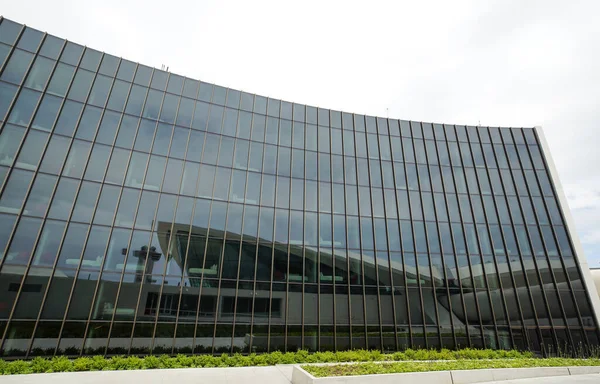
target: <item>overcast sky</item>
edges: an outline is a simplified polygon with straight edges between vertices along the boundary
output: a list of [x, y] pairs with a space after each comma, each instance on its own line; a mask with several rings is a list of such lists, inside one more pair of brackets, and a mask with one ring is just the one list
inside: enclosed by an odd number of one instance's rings
[[105, 0], [99, 1], [30, 0], [3, 2], [1, 11], [5, 17], [94, 48], [152, 66], [169, 65], [171, 72], [258, 94], [338, 110], [422, 121], [495, 126], [543, 126], [590, 266], [600, 266], [600, 155], [597, 150], [600, 134], [594, 133], [600, 120], [600, 2], [571, 0], [459, 1], [314, 1], [145, 1]]

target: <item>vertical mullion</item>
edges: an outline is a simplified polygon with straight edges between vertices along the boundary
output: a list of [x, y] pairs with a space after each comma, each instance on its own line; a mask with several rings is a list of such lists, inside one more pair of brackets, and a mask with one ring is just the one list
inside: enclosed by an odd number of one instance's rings
[[[239, 246], [238, 253], [237, 264], [236, 279], [234, 295], [233, 327], [232, 330], [231, 341], [232, 351], [233, 349], [234, 341], [234, 337], [236, 329], [237, 323], [237, 303], [239, 295], [239, 289], [240, 281], [239, 275], [240, 269], [241, 257], [243, 246], [242, 237], [243, 239], [243, 234], [240, 234], [240, 238], [238, 241]], [[234, 161], [231, 173], [230, 186], [229, 184], [228, 195], [231, 195], [231, 187], [233, 183], [233, 177], [235, 166], [235, 152], [238, 143], [237, 130], [238, 129], [237, 124], [239, 120], [239, 115], [238, 117], [238, 121], [236, 121], [236, 136], [233, 143], [235, 143], [233, 153]], [[242, 229], [243, 231], [244, 217], [244, 212], [245, 204], [242, 208], [242, 216], [241, 221]], [[251, 351], [252, 345], [252, 337], [251, 335], [249, 342], [249, 351]], [[249, 147], [248, 153], [246, 161], [249, 157], [250, 151], [250, 146]], [[229, 98], [229, 89], [228, 92], [226, 100]], [[246, 182], [244, 188], [244, 194], [246, 190]], [[228, 196], [228, 202], [231, 203]], [[250, 336], [252, 333], [250, 331]], [[241, 99], [241, 92], [240, 97]], [[251, 130], [250, 133], [251, 136]], [[229, 205], [228, 208], [229, 211]]]
[[[392, 305], [392, 317], [394, 329], [394, 341], [395, 349], [398, 350], [397, 321], [396, 314], [395, 291], [394, 287], [393, 270], [391, 258], [390, 239], [387, 214], [387, 203], [385, 199], [385, 181], [383, 177], [383, 171], [381, 153], [381, 149], [379, 141], [379, 119], [376, 119], [378, 134], [378, 146], [379, 154], [380, 174], [382, 181], [383, 205], [384, 219], [386, 234], [387, 255], [388, 267], [388, 271], [390, 282], [390, 290]], [[389, 133], [389, 119], [386, 118], [384, 123], [388, 125], [388, 130], [387, 141], [391, 155], [391, 136]], [[382, 350], [385, 350], [383, 339], [383, 326], [381, 326], [382, 335], [381, 340], [381, 344]], [[390, 161], [392, 170], [393, 184], [395, 187], [395, 177], [393, 173], [393, 161]], [[396, 195], [394, 187], [394, 208], [397, 213]], [[380, 316], [380, 318], [380, 325], [384, 324]], [[400, 229], [398, 226], [398, 233], [400, 233]]]
[[[560, 186], [560, 180], [554, 177], [554, 165], [550, 154], [545, 151], [547, 144], [540, 127], [534, 127], [534, 133], [539, 150], [545, 167], [544, 171], [548, 174], [553, 194], [560, 212], [561, 219], [562, 219], [569, 244], [573, 252], [573, 257], [584, 288], [586, 298], [591, 310], [595, 312], [594, 319], [598, 328], [598, 317], [597, 308], [594, 308], [594, 304], [589, 289], [594, 289], [594, 284], [590, 287], [584, 276], [585, 276], [580, 263], [578, 251], [576, 248], [576, 239], [573, 238], [570, 215], [568, 213], [568, 206], [564, 207], [562, 203], [566, 202]], [[559, 257], [562, 267], [565, 272], [565, 278], [568, 285], [572, 300], [585, 338], [587, 339], [587, 335], [584, 329], [584, 325], [582, 316], [578, 306], [572, 284], [562, 257]], [[572, 340], [571, 329], [567, 322], [565, 326]], [[553, 232], [556, 242], [556, 233], [552, 225]], [[596, 328], [597, 336], [600, 332]], [[560, 297], [558, 289], [556, 294]], [[566, 313], [564, 313], [565, 318], [566, 320]], [[528, 149], [529, 153], [529, 146], [527, 143]]]
[[[276, 242], [275, 238], [277, 231], [276, 221], [277, 217], [277, 194], [279, 187], [279, 176], [280, 172], [279, 165], [279, 153], [281, 141], [278, 137], [276, 165], [275, 186], [275, 195], [273, 211], [273, 230], [271, 234], [272, 235], [271, 258], [271, 262], [268, 301], [269, 309], [269, 313], [267, 321], [267, 350], [271, 352], [271, 307], [273, 294], [275, 247]], [[256, 306], [256, 291], [252, 298], [253, 302], [252, 309], [254, 314]], [[290, 143], [290, 179], [289, 181], [291, 189], [291, 160], [292, 152]], [[280, 134], [281, 119], [282, 119], [280, 110], [280, 116], [278, 122], [278, 130]], [[288, 233], [289, 231], [289, 225], [290, 215], [288, 206]], [[293, 135], [293, 123], [290, 122], [292, 131], [289, 135]], [[260, 215], [259, 217], [259, 227], [260, 225]], [[258, 256], [257, 258], [257, 264], [258, 262]], [[288, 241], [289, 243], [289, 236]]]
[[[401, 136], [401, 143], [403, 155], [402, 167], [404, 168], [404, 182], [406, 186], [406, 194], [408, 203], [409, 217], [411, 235], [413, 238], [413, 251], [415, 262], [415, 270], [417, 278], [417, 285], [419, 297], [419, 301], [421, 304], [421, 313], [422, 311], [422, 304], [420, 296], [420, 286], [418, 268], [418, 263], [416, 255], [416, 249], [414, 241], [414, 232], [412, 228], [413, 218], [410, 200], [410, 195], [408, 177], [406, 170], [406, 160], [404, 144], [404, 140]], [[407, 315], [408, 319], [411, 348], [415, 349], [413, 331], [413, 321], [410, 308], [410, 300], [411, 302], [410, 294], [411, 290], [408, 283], [405, 252], [402, 249], [402, 257], [405, 281], [405, 286], [407, 302]], [[410, 137], [405, 138], [410, 141], [413, 148], [413, 156], [414, 154], [414, 144], [412, 136], [412, 131], [409, 124]], [[399, 227], [399, 231], [401, 239], [404, 237], [401, 224]], [[399, 222], [401, 223], [400, 217], [401, 216], [399, 211]], [[415, 168], [416, 166], [416, 157], [415, 159]], [[422, 312], [420, 316], [423, 316]]]
[[[361, 265], [361, 272], [362, 298], [364, 326], [364, 330], [365, 348], [368, 349], [368, 335], [367, 306], [366, 289], [365, 270], [365, 266], [363, 254], [364, 252], [363, 248], [362, 233], [363, 232], [361, 222], [360, 192], [358, 172], [358, 156], [357, 154], [355, 160], [356, 162], [356, 170], [357, 174], [356, 178], [357, 182], [358, 210], [358, 217], [359, 239], [360, 243]], [[357, 116], [362, 117], [364, 126], [364, 116], [354, 114], [354, 118], [356, 122]], [[366, 128], [365, 131], [365, 147], [368, 147], [366, 139], [367, 141]], [[368, 155], [366, 160], [368, 164]], [[357, 153], [355, 150], [355, 155]], [[355, 144], [356, 146], [356, 139]]]
[[[379, 328], [380, 350], [383, 350], [382, 319], [381, 316], [381, 304], [379, 283], [380, 284], [378, 263], [377, 258], [378, 251], [377, 251], [375, 231], [375, 216], [373, 200], [373, 190], [371, 170], [371, 159], [369, 155], [368, 137], [368, 133], [364, 136], [366, 137], [367, 159], [367, 165], [369, 181], [369, 196], [371, 207], [371, 215], [369, 219], [371, 222], [371, 234], [373, 241], [373, 266], [375, 270], [377, 295], [377, 305]], [[383, 180], [381, 174], [381, 169], [380, 154], [378, 158], [373, 160], [379, 162], [380, 176], [381, 180]], [[375, 135], [377, 141], [378, 151], [379, 149], [379, 143], [378, 145], [379, 138], [378, 131]], [[367, 324], [367, 343], [368, 341], [368, 331], [369, 325], [365, 317], [365, 321]], [[381, 188], [383, 196], [383, 182]], [[384, 221], [385, 219], [385, 212], [384, 214]], [[386, 242], [387, 240], [387, 233], [386, 235]]]
[[[482, 272], [488, 292], [488, 297], [492, 314], [493, 322], [496, 333], [497, 341], [500, 342], [500, 335], [498, 331], [498, 328], [496, 312], [492, 303], [491, 291], [483, 257], [483, 253], [481, 247], [482, 242], [477, 228], [478, 224], [475, 219], [475, 211], [472, 204], [470, 204], [472, 214], [474, 218], [474, 227], [475, 233], [479, 246], [480, 256], [482, 264]], [[502, 281], [498, 267], [496, 258], [494, 256], [494, 267], [496, 271], [499, 287], [500, 287], [499, 292], [504, 308], [505, 317], [507, 322], [512, 345], [514, 346], [514, 339], [511, 326], [510, 325], [510, 318], [506, 303]], [[492, 238], [490, 234], [487, 213], [483, 206], [483, 202], [481, 184], [477, 171], [477, 167], [474, 167], [476, 180], [479, 191], [478, 197], [482, 204], [482, 211], [484, 216], [486, 232], [491, 244]], [[482, 150], [482, 158], [484, 162], [484, 167], [486, 174], [489, 174], [489, 166]], [[481, 138], [479, 143], [474, 143], [474, 145], [478, 145], [481, 149]], [[483, 129], [488, 129], [479, 127], [478, 130]], [[479, 132], [478, 135], [480, 137]]]
[[[285, 287], [285, 309], [283, 329], [284, 345], [284, 351], [287, 351], [287, 337], [288, 309], [289, 275], [289, 267], [291, 256], [291, 246], [290, 242], [291, 234], [291, 218], [292, 214], [291, 201], [291, 197], [287, 210], [288, 214], [287, 231], [287, 239], [286, 252], [288, 261], [286, 267], [286, 279], [284, 283]], [[293, 141], [294, 127], [293, 114], [292, 117], [292, 143], [290, 149], [290, 188], [291, 192], [293, 160]], [[272, 289], [271, 292], [271, 300], [269, 304], [269, 323], [271, 318], [272, 308]], [[271, 325], [269, 324], [269, 348], [270, 350], [271, 331]], [[272, 271], [272, 276], [274, 276], [274, 271]], [[274, 260], [273, 262], [273, 268], [274, 266]]]
[[[465, 228], [465, 224], [459, 197], [460, 196], [457, 186], [456, 178], [453, 177], [456, 194], [457, 207], [460, 218], [460, 223], [462, 231], [462, 237], [465, 244], [465, 253], [472, 286], [473, 296], [478, 316], [479, 332], [481, 336], [483, 345], [484, 345], [485, 339], [483, 329], [483, 325], [481, 317], [481, 313], [474, 275], [468, 247], [467, 234]], [[459, 155], [461, 159], [458, 165], [463, 173], [465, 183], [467, 190], [467, 196], [469, 196], [469, 191], [466, 179], [465, 167], [463, 163], [463, 152], [457, 136], [457, 150], [459, 151]], [[455, 166], [450, 158], [452, 165]], [[471, 156], [470, 152], [468, 155]]]
[[[481, 307], [479, 303], [479, 298], [471, 261], [471, 256], [468, 244], [467, 235], [465, 228], [465, 223], [461, 206], [458, 189], [456, 187], [456, 179], [455, 181], [455, 185], [457, 200], [459, 214], [461, 218], [461, 224], [463, 239], [465, 241], [466, 255], [467, 260], [472, 283], [473, 295], [478, 315], [480, 332], [483, 345], [485, 349], [485, 336], [481, 312]], [[469, 152], [470, 153], [464, 154], [457, 136], [457, 148], [459, 152], [461, 160], [459, 166], [463, 172], [464, 179], [467, 192], [467, 197], [469, 197], [471, 192], [466, 177], [465, 167], [463, 159], [463, 156], [468, 156], [472, 158], [470, 143], [467, 135], [467, 144]], [[477, 234], [475, 224], [473, 219], [473, 224], [476, 238], [479, 244], [479, 238]], [[473, 163], [473, 169], [476, 174], [475, 167]], [[473, 211], [470, 209], [472, 215], [474, 219]], [[469, 198], [469, 207], [471, 204]], [[487, 279], [486, 281], [486, 289], [487, 287]], [[491, 307], [491, 300], [490, 302], [490, 309]], [[483, 270], [483, 263], [482, 268]]]
[[[444, 200], [448, 216], [448, 228], [451, 242], [453, 246], [453, 252], [452, 256], [455, 262], [456, 273], [458, 280], [459, 288], [458, 286], [464, 317], [463, 321], [465, 326], [467, 340], [470, 348], [471, 344], [471, 331], [468, 319], [468, 314], [464, 299], [464, 293], [462, 285], [462, 281], [456, 248], [450, 215], [450, 211], [447, 196], [446, 187], [447, 189], [446, 183], [442, 177], [442, 182], [444, 193]], [[445, 131], [450, 130], [456, 131], [454, 125], [444, 125], [445, 140], [443, 142], [449, 155], [450, 171], [452, 175], [452, 179], [451, 183], [456, 195], [458, 195], [454, 179], [453, 164], [448, 146], [449, 141]], [[458, 138], [456, 143], [458, 147]], [[457, 204], [458, 202], [458, 196], [457, 198]], [[464, 239], [464, 233], [463, 235], [463, 241]], [[460, 208], [458, 207], [460, 213]], [[443, 170], [441, 170], [442, 174]]]
[[[329, 190], [331, 206], [330, 213], [330, 223], [332, 244], [330, 245], [332, 269], [332, 293], [333, 313], [332, 319], [333, 339], [333, 350], [336, 351], [337, 349], [336, 316], [336, 259], [335, 252], [334, 219], [335, 211], [333, 205], [334, 198], [333, 193], [334, 185], [331, 168], [333, 155], [332, 150], [333, 142], [332, 144], [333, 138], [332, 134], [334, 129], [331, 123], [331, 115], [332, 111], [328, 109], [329, 135], [330, 137], [329, 142], [330, 146], [329, 151], [330, 168], [329, 175]], [[320, 289], [321, 285], [319, 281], [319, 298], [320, 296]], [[321, 338], [319, 336], [319, 344]]]
[[[342, 136], [343, 159], [342, 159], [344, 166], [344, 215], [345, 237], [345, 242], [346, 272], [348, 295], [348, 326], [349, 350], [353, 349], [353, 333], [352, 310], [352, 296], [350, 274], [350, 255], [348, 227], [348, 204], [346, 191], [350, 187], [346, 175], [346, 149]], [[352, 122], [352, 126], [345, 130], [351, 132], [349, 133], [352, 137], [354, 156], [350, 157], [354, 163], [355, 173], [355, 179], [356, 177], [356, 166], [355, 137], [354, 118], [353, 114], [349, 114], [350, 119]], [[344, 122], [342, 117], [342, 129], [344, 129]], [[357, 185], [355, 190], [358, 190]]]
[[[438, 306], [437, 296], [435, 296], [435, 289], [436, 289], [433, 271], [431, 253], [428, 234], [429, 234], [426, 223], [425, 210], [422, 198], [423, 190], [421, 186], [421, 181], [424, 176], [420, 174], [418, 164], [417, 165], [417, 172], [419, 183], [419, 193], [421, 200], [421, 212], [423, 216], [423, 226], [425, 237], [429, 266], [431, 285], [430, 289], [434, 295], [434, 300], [433, 304], [436, 318], [436, 325], [440, 347], [443, 347], [442, 339], [440, 321]], [[427, 179], [431, 187], [431, 195], [433, 200], [433, 187], [430, 176], [429, 167], [429, 157], [426, 148], [426, 140], [423, 134], [423, 145], [426, 162], [424, 165], [427, 169]], [[427, 325], [425, 324], [425, 334], [427, 338]], [[420, 129], [422, 129], [422, 123], [417, 123]], [[423, 315], [425, 312], [425, 308], [423, 304]], [[437, 215], [435, 214], [437, 221]], [[425, 318], [424, 321], [426, 324]]]
[[[347, 181], [346, 174], [346, 150], [344, 142], [344, 131], [348, 131], [344, 124], [343, 113], [341, 117], [342, 128], [341, 126], [342, 142], [342, 153], [343, 175], [344, 205], [344, 212], [343, 216], [344, 220], [344, 239], [345, 245], [343, 250], [345, 258], [346, 274], [347, 301], [348, 309], [348, 335], [349, 349], [352, 349], [352, 328], [351, 295], [350, 281], [349, 277], [350, 269], [347, 222], [348, 215], [347, 206], [348, 204], [346, 196]], [[352, 126], [349, 131], [352, 135], [354, 144], [354, 126]], [[335, 350], [337, 351], [337, 320], [335, 321], [336, 333], [336, 346]], [[353, 159], [356, 165], [356, 163], [354, 156]], [[334, 291], [334, 297], [336, 294], [335, 289]], [[334, 245], [334, 252], [335, 250], [335, 243]], [[335, 235], [334, 240], [335, 242]]]
[[[485, 262], [483, 258], [483, 252], [481, 252], [481, 243], [479, 234], [477, 230], [477, 224], [475, 218], [475, 212], [469, 198], [469, 209], [473, 219], [473, 225], [475, 237], [478, 245], [479, 260], [481, 261], [482, 277], [485, 283], [486, 295], [488, 299], [490, 312], [492, 317], [491, 319], [494, 329], [496, 340], [498, 343], [499, 339], [498, 327], [497, 324], [495, 311], [492, 302], [491, 292], [485, 268]], [[473, 168], [479, 193], [477, 195], [481, 200], [481, 185], [477, 176], [477, 168], [474, 162]], [[480, 310], [480, 322], [482, 329], [484, 348], [487, 348], [483, 324], [483, 320], [481, 314], [481, 307]], [[466, 184], [468, 196], [475, 195], [471, 190], [467, 179]], [[481, 147], [480, 142], [470, 141], [467, 143], [476, 146]], [[472, 155], [472, 146], [469, 145], [469, 150]], [[468, 257], [470, 262], [470, 254], [467, 246]], [[487, 166], [485, 170], [487, 174], [488, 172]], [[476, 293], [478, 287], [474, 287]], [[485, 209], [484, 212], [485, 217]]]
[[[251, 311], [251, 317], [252, 331], [254, 327], [255, 311], [255, 300], [258, 283], [257, 275], [259, 262], [260, 240], [261, 214], [263, 209], [262, 200], [262, 194], [259, 192], [258, 209], [258, 221], [255, 251], [254, 272], [253, 277], [251, 297], [252, 306]], [[274, 241], [275, 221], [275, 205], [274, 203], [273, 212], [273, 229], [271, 233], [271, 277], [272, 279], [272, 266]], [[262, 191], [263, 178], [264, 174], [264, 165], [266, 160], [263, 153], [262, 164], [262, 168], [260, 171], [261, 181], [259, 188]], [[267, 351], [269, 351], [270, 345], [270, 318], [267, 323]], [[277, 194], [277, 168], [274, 176], [276, 185], [274, 195], [276, 201]], [[268, 128], [268, 120], [265, 115], [265, 136]], [[277, 149], [276, 162], [278, 158], [279, 142], [276, 146]], [[234, 303], [234, 313], [237, 306], [237, 297]], [[264, 140], [261, 144], [266, 145], [266, 141]], [[278, 128], [279, 126], [279, 115], [278, 118]]]
[[[316, 221], [317, 230], [316, 257], [316, 266], [315, 264], [316, 272], [317, 302], [316, 326], [317, 332], [317, 351], [320, 351], [320, 333], [321, 299], [320, 301], [321, 293], [321, 281], [320, 277], [321, 273], [321, 238], [320, 234], [321, 228], [321, 219], [320, 221], [321, 213], [321, 190], [320, 186], [322, 177], [320, 167], [320, 162], [319, 160], [322, 149], [318, 139], [322, 125], [319, 125], [318, 112], [318, 107], [317, 109], [317, 151], [316, 155], [317, 163], [317, 178], [316, 182], [317, 194]], [[329, 141], [332, 133], [328, 131]], [[331, 128], [327, 127], [328, 130]]]
[[[435, 195], [433, 191], [433, 182], [432, 185], [432, 197], [434, 201], [434, 211], [436, 219], [436, 229], [438, 233], [438, 242], [440, 249], [440, 255], [443, 268], [444, 284], [448, 300], [450, 322], [452, 335], [454, 343], [454, 348], [458, 348], [455, 325], [454, 322], [457, 317], [452, 309], [452, 303], [450, 299], [450, 288], [448, 282], [447, 269], [440, 227], [439, 213], [435, 204]], [[447, 139], [445, 135], [445, 130], [444, 126], [440, 126], [444, 134], [444, 138], [440, 142], [434, 135], [435, 153], [438, 159], [438, 166], [440, 177], [440, 183], [442, 187], [442, 194], [444, 197], [444, 203], [446, 206], [445, 212], [448, 218], [448, 225], [450, 231], [450, 222], [445, 194], [445, 184], [444, 186], [442, 171], [443, 173], [442, 165], [440, 161], [438, 142], [446, 146], [447, 151]], [[463, 310], [466, 317], [466, 312], [463, 304]], [[442, 338], [441, 331], [440, 332], [440, 338]], [[444, 347], [443, 340], [442, 341], [442, 347]], [[458, 295], [462, 296], [462, 292]], [[461, 303], [463, 303], [461, 298]]]
[[[257, 202], [257, 222], [256, 235], [254, 240], [256, 243], [254, 246], [255, 250], [254, 255], [254, 266], [252, 286], [252, 299], [253, 301], [255, 290], [256, 275], [258, 260], [258, 246], [260, 218], [260, 203], [261, 195], [260, 191], [262, 187], [262, 169], [260, 170], [261, 180], [259, 187], [259, 199]], [[244, 204], [242, 224], [242, 230], [240, 256], [238, 262], [238, 280], [235, 285], [239, 287], [239, 271], [241, 268], [241, 258], [242, 248], [245, 240], [243, 231], [246, 215], [246, 208], [248, 204], [246, 201], [246, 195], [249, 189], [249, 185], [248, 185], [250, 169], [248, 167], [246, 175], [246, 182], [244, 188]], [[253, 306], [250, 316], [250, 334], [251, 334], [249, 347], [251, 352], [253, 347], [254, 321], [254, 303], [252, 300]], [[251, 129], [249, 139], [248, 164], [249, 164], [251, 152], [252, 132], [254, 125], [254, 118], [255, 114], [253, 108], [252, 115]], [[263, 134], [263, 139], [260, 143], [264, 149], [266, 131], [267, 115], [265, 115], [265, 130]], [[237, 309], [237, 298], [240, 293], [236, 291], [236, 296], [234, 304], [234, 316]], [[267, 331], [267, 352], [269, 347], [269, 331]], [[253, 107], [254, 104], [255, 95], [253, 95]], [[264, 164], [264, 152], [263, 154], [262, 160]]]
[[[420, 305], [421, 303], [421, 313], [423, 337], [426, 349], [428, 348], [426, 320], [421, 280], [421, 276], [419, 262], [419, 258], [416, 235], [414, 224], [415, 222], [411, 195], [407, 181], [407, 186], [411, 226], [411, 230], [413, 241], [413, 245], [415, 261], [415, 265], [417, 278], [417, 283]], [[424, 222], [424, 217], [422, 208], [421, 189], [421, 180], [419, 179], [417, 157], [414, 142], [415, 144], [415, 138], [412, 130], [413, 125], [411, 121], [410, 125], [411, 135], [410, 141], [412, 146], [413, 154], [415, 157], [414, 161], [415, 170], [417, 174], [417, 180], [418, 188], [415, 192], [419, 194], [419, 202], [421, 206], [421, 214], [423, 217], [423, 227], [425, 227]], [[415, 122], [416, 126], [421, 130], [421, 123]]]

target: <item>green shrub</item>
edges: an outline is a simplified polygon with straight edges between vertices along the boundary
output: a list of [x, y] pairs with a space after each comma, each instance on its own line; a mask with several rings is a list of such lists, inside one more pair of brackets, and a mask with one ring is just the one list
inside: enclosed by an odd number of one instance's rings
[[[51, 371], [52, 367], [52, 363], [50, 360], [39, 357], [35, 357], [30, 363], [30, 368], [33, 374], [34, 373], [45, 373]], [[4, 372], [4, 366], [9, 363], [3, 361], [0, 365], [0, 369]]]
[[197, 368], [206, 367], [213, 367], [217, 366], [217, 365], [215, 361], [216, 358], [210, 355], [198, 355], [193, 357], [194, 363], [193, 367], [199, 367]]
[[147, 369], [156, 369], [160, 367], [160, 361], [158, 357], [154, 356], [151, 355], [144, 358], [144, 368]]
[[142, 357], [132, 356], [115, 356], [108, 358], [102, 356], [82, 357], [71, 360], [64, 356], [56, 357], [50, 359], [38, 357], [28, 361], [17, 360], [13, 361], [0, 360], [0, 374], [12, 374], [79, 371], [120, 370], [197, 367], [227, 367], [262, 366], [280, 364], [310, 363], [353, 362], [374, 362], [420, 360], [475, 360], [490, 359], [494, 360], [503, 359], [525, 359], [534, 357], [531, 352], [482, 350], [468, 349], [453, 351], [447, 349], [437, 350], [418, 350], [409, 349], [400, 352], [386, 353], [376, 350], [353, 350], [332, 352], [328, 351], [311, 353], [306, 350], [285, 353], [278, 351], [262, 354], [252, 353], [248, 355], [237, 353], [230, 355], [224, 353], [218, 356], [208, 355], [199, 355], [189, 356], [181, 354], [175, 356], [163, 355], [151, 355]]
[[297, 362], [297, 353], [291, 352], [287, 352], [282, 354], [281, 360], [280, 364], [293, 364]]
[[86, 357], [81, 357], [72, 361], [72, 366], [74, 371], [90, 371], [92, 366], [91, 363], [91, 359], [90, 359]]

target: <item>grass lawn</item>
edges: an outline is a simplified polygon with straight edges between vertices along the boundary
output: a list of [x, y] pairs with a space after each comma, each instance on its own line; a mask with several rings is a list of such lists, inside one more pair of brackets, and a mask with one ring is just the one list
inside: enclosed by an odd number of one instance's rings
[[385, 362], [381, 363], [371, 362], [352, 364], [340, 364], [324, 366], [306, 365], [301, 367], [316, 377], [339, 376], [345, 376], [398, 373], [453, 370], [464, 370], [494, 368], [517, 368], [540, 367], [585, 366], [600, 366], [600, 359], [586, 359], [552, 358], [541, 359], [533, 358], [520, 358], [514, 359], [474, 360], [439, 361], [423, 362], [406, 361], [394, 362]]

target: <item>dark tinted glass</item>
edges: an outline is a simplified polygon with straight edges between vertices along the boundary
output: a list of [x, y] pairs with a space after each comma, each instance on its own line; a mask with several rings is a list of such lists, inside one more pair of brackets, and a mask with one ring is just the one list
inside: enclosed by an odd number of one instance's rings
[[[597, 340], [597, 328], [563, 214], [559, 187], [547, 167], [545, 151], [533, 129], [443, 125], [345, 113], [265, 97], [190, 79], [78, 46], [3, 19], [0, 23], [0, 121], [0, 262], [5, 264], [0, 281], [16, 280], [1, 293], [5, 318], [15, 308], [4, 345], [5, 355], [25, 356], [15, 347], [15, 334], [34, 344], [29, 356], [58, 352], [72, 354], [222, 353], [363, 348], [433, 348], [462, 346], [530, 349], [553, 348], [556, 337], [583, 351]], [[21, 319], [33, 320], [20, 331]]]

